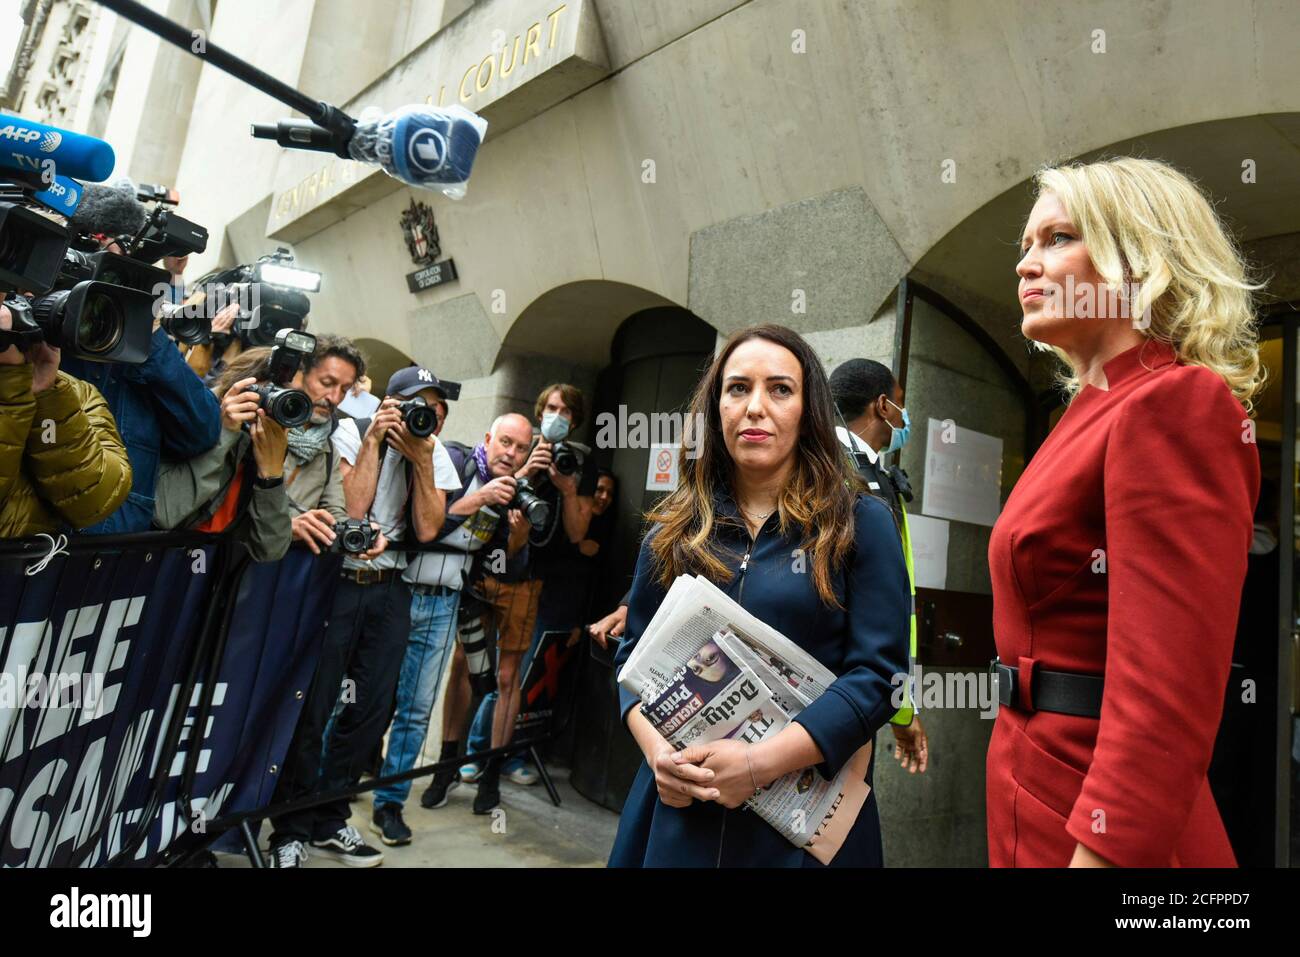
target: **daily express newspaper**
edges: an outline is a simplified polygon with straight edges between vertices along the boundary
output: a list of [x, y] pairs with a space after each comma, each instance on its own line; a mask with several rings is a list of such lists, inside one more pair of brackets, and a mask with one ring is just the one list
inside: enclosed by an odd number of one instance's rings
[[[836, 679], [834, 675], [807, 652], [754, 617], [705, 578], [682, 575], [674, 582], [619, 675], [620, 684], [642, 698], [641, 712], [676, 749], [731, 737], [753, 744], [777, 734]], [[812, 767], [793, 772], [772, 783], [746, 803], [790, 842], [828, 864], [840, 848], [870, 791], [864, 779], [872, 751], [870, 742], [856, 753], [833, 780], [827, 782]]]

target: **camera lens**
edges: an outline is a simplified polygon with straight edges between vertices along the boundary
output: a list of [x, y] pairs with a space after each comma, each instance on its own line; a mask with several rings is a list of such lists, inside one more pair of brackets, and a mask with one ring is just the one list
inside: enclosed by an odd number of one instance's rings
[[275, 420], [284, 427], [291, 428], [304, 424], [311, 418], [312, 404], [307, 394], [299, 390], [283, 390], [273, 399], [270, 413]]
[[344, 551], [354, 554], [364, 553], [369, 547], [368, 537], [363, 529], [355, 528], [349, 528], [342, 534], [342, 547]]
[[86, 353], [101, 354], [111, 351], [121, 338], [123, 329], [123, 317], [116, 303], [107, 295], [94, 289], [85, 298], [77, 326], [76, 339], [78, 348]]
[[569, 475], [574, 474], [579, 467], [578, 458], [575, 452], [567, 446], [561, 444], [556, 447], [553, 458], [553, 463], [560, 474]]
[[182, 343], [191, 344], [203, 343], [209, 340], [211, 333], [210, 322], [202, 315], [187, 315], [184, 311], [179, 311], [174, 314], [162, 316], [161, 326], [168, 335]]
[[427, 405], [413, 405], [406, 408], [404, 416], [404, 420], [408, 430], [415, 437], [424, 438], [433, 434], [436, 428], [437, 421], [435, 411]]
[[515, 498], [510, 504], [510, 508], [517, 508], [521, 510], [525, 518], [536, 532], [544, 530], [550, 517], [550, 505], [521, 483], [521, 487], [517, 490]]

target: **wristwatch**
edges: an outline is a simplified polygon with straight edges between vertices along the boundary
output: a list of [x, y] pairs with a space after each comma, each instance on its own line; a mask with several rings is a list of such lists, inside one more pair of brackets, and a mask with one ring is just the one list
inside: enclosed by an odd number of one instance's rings
[[263, 489], [271, 489], [283, 485], [284, 479], [283, 474], [272, 478], [255, 477], [254, 482], [255, 487]]

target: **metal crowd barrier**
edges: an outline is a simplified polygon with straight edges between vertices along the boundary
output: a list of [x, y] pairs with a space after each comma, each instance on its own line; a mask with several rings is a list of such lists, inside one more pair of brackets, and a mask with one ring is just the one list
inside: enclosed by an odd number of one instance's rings
[[[450, 769], [464, 758], [438, 762], [336, 791], [270, 806], [275, 770], [291, 740], [303, 694], [288, 695], [294, 681], [308, 689], [314, 670], [340, 558], [295, 547], [281, 562], [256, 564], [228, 536], [188, 532], [155, 532], [120, 536], [71, 536], [57, 557], [46, 539], [0, 541], [0, 664], [6, 684], [29, 683], [34, 675], [53, 685], [77, 673], [86, 687], [73, 706], [47, 693], [35, 708], [29, 694], [9, 702], [0, 687], [0, 866], [114, 866], [185, 865], [228, 829], [238, 828], [253, 866], [264, 865], [249, 823]], [[570, 706], [561, 724], [544, 720], [523, 738], [474, 756], [479, 759], [528, 751], [555, 803], [560, 800], [536, 748], [560, 734], [572, 711]], [[233, 630], [239, 656], [256, 651], [256, 666], [231, 656], [232, 624], [241, 609], [256, 608], [256, 623]], [[236, 734], [232, 708], [242, 708], [243, 720]], [[220, 680], [236, 667], [238, 682]]]

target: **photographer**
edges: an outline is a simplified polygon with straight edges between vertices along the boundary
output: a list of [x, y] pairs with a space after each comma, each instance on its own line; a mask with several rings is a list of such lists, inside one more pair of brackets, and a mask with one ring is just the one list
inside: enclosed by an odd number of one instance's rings
[[285, 458], [289, 447], [286, 429], [266, 413], [260, 396], [250, 388], [270, 378], [270, 349], [247, 356], [247, 361], [228, 371], [219, 386], [222, 432], [215, 447], [187, 461], [165, 462], [158, 478], [155, 506], [155, 523], [162, 529], [186, 528], [212, 532], [231, 531], [235, 540], [244, 544], [255, 561], [275, 561], [289, 549], [293, 533], [284, 481]]
[[[363, 556], [346, 558], [325, 634], [321, 659], [275, 794], [275, 802], [298, 799], [316, 791], [342, 790], [359, 777], [387, 725], [411, 631], [412, 588], [400, 577], [407, 555], [391, 548], [369, 561]], [[331, 438], [339, 459], [348, 513], [370, 519], [393, 541], [410, 534], [418, 542], [431, 542], [440, 533], [446, 513], [445, 495], [462, 485], [445, 447], [431, 434], [436, 421], [429, 406], [444, 393], [438, 380], [428, 369], [412, 367], [397, 371], [389, 381], [387, 395], [372, 420], [343, 419]], [[365, 843], [355, 828], [347, 824], [351, 812], [346, 798], [274, 818], [269, 861], [271, 867], [298, 867], [307, 857], [306, 845], [355, 867], [381, 864], [383, 853]], [[326, 742], [321, 741], [346, 673], [352, 682]], [[416, 397], [424, 403], [406, 404]]]
[[[509, 414], [497, 417], [483, 440], [472, 449], [453, 443], [448, 450], [462, 480], [462, 489], [449, 493], [446, 519], [438, 539], [438, 550], [413, 553], [403, 576], [414, 592], [411, 609], [412, 629], [399, 681], [397, 703], [381, 778], [404, 773], [412, 769], [423, 745], [457, 621], [458, 607], [462, 619], [487, 614], [497, 619], [502, 647], [525, 646], [529, 636], [510, 632], [520, 624], [520, 616], [510, 617], [514, 585], [482, 574], [484, 563], [501, 575], [508, 561], [526, 546], [528, 526], [518, 509], [510, 508], [518, 487], [514, 474], [524, 463], [531, 444], [531, 428], [525, 416]], [[441, 760], [455, 759], [470, 704], [470, 688], [463, 649], [457, 641], [444, 713], [444, 739]], [[412, 834], [402, 819], [402, 807], [411, 790], [408, 781], [375, 790], [373, 826], [385, 844], [408, 844]], [[427, 799], [440, 785], [432, 785], [421, 800], [428, 807], [441, 806], [456, 771], [437, 774], [442, 790], [432, 804]]]
[[[216, 344], [228, 341], [233, 327], [240, 314], [240, 305], [235, 301], [225, 306], [212, 316], [209, 342], [194, 344], [183, 348], [186, 363], [205, 384], [211, 386], [240, 353], [239, 342], [237, 336], [222, 349]], [[201, 291], [193, 294], [192, 298], [186, 301], [186, 305], [192, 307], [205, 296]]]
[[[64, 371], [98, 388], [119, 427], [133, 469], [133, 482], [129, 495], [115, 513], [84, 531], [101, 534], [145, 531], [151, 527], [155, 510], [155, 497], [161, 459], [193, 459], [213, 448], [222, 432], [223, 412], [215, 398], [190, 369], [162, 327], [155, 321], [148, 359], [139, 365], [94, 362], [72, 357], [63, 362]], [[86, 184], [78, 211], [69, 223], [74, 232], [94, 235], [103, 250], [121, 252], [113, 237], [137, 232], [146, 220], [146, 212], [131, 190]]]
[[[542, 633], [551, 630], [571, 631], [582, 627], [585, 611], [589, 565], [577, 546], [585, 539], [592, 517], [597, 475], [594, 463], [584, 463], [587, 449], [566, 439], [584, 421], [585, 403], [582, 392], [575, 386], [557, 382], [541, 390], [534, 408], [541, 434], [517, 478], [524, 479], [550, 506], [550, 521], [541, 529], [530, 532], [528, 586], [530, 601], [527, 630], [531, 638], [524, 655], [502, 665], [514, 664], [512, 680], [501, 679], [498, 691], [485, 697], [476, 715], [469, 739], [470, 754], [509, 743], [519, 710], [520, 684]], [[461, 768], [461, 780], [480, 782], [474, 811], [485, 814], [499, 802], [499, 776], [503, 773], [516, 784], [536, 784], [538, 774], [520, 757], [512, 757], [506, 762], [492, 758], [481, 767], [472, 761]]]
[[[41, 342], [24, 352], [14, 345], [0, 349], [0, 537], [14, 538], [52, 532], [64, 523], [76, 529], [96, 523], [117, 509], [131, 488], [132, 469], [108, 406], [94, 387], [59, 371], [60, 351]], [[11, 330], [13, 317], [8, 307], [0, 304], [0, 332]]]

